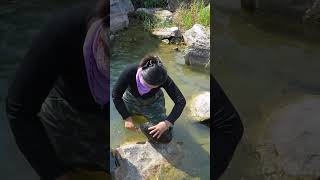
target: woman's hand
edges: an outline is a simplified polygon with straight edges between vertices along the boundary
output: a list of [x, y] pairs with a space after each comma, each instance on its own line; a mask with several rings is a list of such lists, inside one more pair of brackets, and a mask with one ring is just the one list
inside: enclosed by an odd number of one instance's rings
[[152, 130], [148, 133], [150, 134], [153, 134], [153, 137], [156, 137], [156, 135], [158, 140], [164, 132], [172, 125], [169, 121], [165, 120], [166, 121], [162, 121], [160, 122], [156, 125], [148, 128], [148, 130]]
[[129, 129], [130, 130], [137, 130], [134, 125], [132, 118], [133, 117], [129, 117], [125, 119], [125, 123], [124, 124], [125, 128]]

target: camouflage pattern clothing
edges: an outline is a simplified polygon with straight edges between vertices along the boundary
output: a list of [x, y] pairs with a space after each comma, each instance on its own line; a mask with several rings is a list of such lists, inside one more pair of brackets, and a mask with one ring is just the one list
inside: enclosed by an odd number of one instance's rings
[[106, 171], [107, 158], [106, 155], [107, 141], [106, 141], [108, 129], [107, 130], [106, 117], [101, 116], [103, 114], [81, 112], [74, 108], [64, 99], [55, 93], [51, 93], [50, 95], [45, 101], [42, 106], [41, 112], [39, 114], [40, 118], [46, 129], [49, 137], [60, 159], [66, 167], [68, 169], [79, 169], [77, 168], [99, 171]]
[[[165, 101], [164, 95], [162, 90], [160, 89], [153, 97], [146, 99], [144, 99], [140, 97], [136, 97], [131, 94], [127, 89], [123, 95], [123, 99], [125, 103], [127, 110], [133, 115], [141, 115], [147, 118], [148, 121], [152, 124], [155, 125], [164, 120], [166, 120], [167, 116], [166, 114]], [[172, 137], [172, 127], [170, 127], [169, 130], [165, 131], [162, 135], [162, 141], [159, 141], [159, 143], [163, 143], [163, 142], [167, 143], [171, 141]], [[141, 126], [141, 127], [150, 126], [150, 124], [146, 122], [146, 124]], [[157, 139], [152, 139], [148, 136], [147, 136], [149, 140], [155, 141], [156, 143]], [[141, 130], [145, 130], [145, 128], [141, 128]], [[146, 135], [146, 132], [143, 133]]]

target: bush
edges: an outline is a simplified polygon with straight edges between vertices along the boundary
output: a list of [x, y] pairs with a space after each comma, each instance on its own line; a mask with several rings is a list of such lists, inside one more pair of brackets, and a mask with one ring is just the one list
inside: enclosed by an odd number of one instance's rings
[[193, 0], [189, 6], [190, 7], [186, 7], [184, 4], [179, 7], [176, 12], [177, 12], [177, 14], [174, 18], [174, 22], [178, 25], [180, 29], [186, 30], [191, 28], [195, 23], [201, 24], [205, 26], [210, 26], [210, 6], [206, 7], [204, 1], [202, 0], [198, 2], [197, 0]]

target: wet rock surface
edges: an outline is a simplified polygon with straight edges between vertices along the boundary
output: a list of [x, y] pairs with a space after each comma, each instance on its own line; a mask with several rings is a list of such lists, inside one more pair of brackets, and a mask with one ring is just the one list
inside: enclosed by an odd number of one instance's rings
[[188, 175], [184, 172], [175, 168], [172, 164], [178, 163], [181, 159], [183, 155], [181, 148], [182, 148], [180, 143], [172, 142], [166, 145], [160, 144], [153, 144], [149, 142], [145, 142], [144, 144], [129, 144], [118, 147], [115, 151], [115, 155], [120, 165], [113, 173], [115, 179], [127, 180], [154, 179], [158, 179], [155, 177], [160, 177], [164, 178], [169, 179], [173, 177], [185, 179], [190, 179]]

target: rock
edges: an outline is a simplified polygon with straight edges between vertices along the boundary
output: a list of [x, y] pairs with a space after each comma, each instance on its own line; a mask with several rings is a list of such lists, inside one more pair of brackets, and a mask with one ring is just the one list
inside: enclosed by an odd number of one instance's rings
[[147, 122], [140, 125], [140, 129], [143, 134], [147, 137], [150, 142], [154, 143], [158, 143], [167, 144], [171, 142], [172, 138], [172, 128], [170, 128], [163, 133], [160, 138], [153, 137], [151, 134], [149, 134], [151, 130], [147, 130], [151, 127], [157, 125], [151, 122]]
[[185, 64], [199, 67], [203, 67], [209, 69], [210, 67], [210, 33], [209, 29], [208, 29], [203, 26], [199, 24], [195, 24], [192, 28], [186, 31], [183, 35], [184, 42], [185, 42], [187, 46], [186, 53], [184, 57], [185, 61]]
[[314, 24], [318, 24], [319, 26], [320, 22], [320, 0], [315, 0], [311, 8], [308, 9], [305, 14], [303, 18], [303, 20], [305, 23]]
[[209, 119], [210, 119], [210, 92], [204, 92], [200, 94], [199, 94], [192, 98], [189, 105], [190, 113], [193, 119], [194, 119], [197, 121], [203, 121]]
[[[281, 169], [282, 173], [288, 176], [294, 177], [307, 176], [312, 178], [310, 179], [315, 179], [320, 176], [320, 143], [317, 143], [320, 136], [320, 132], [318, 128], [320, 125], [319, 117], [320, 113], [318, 109], [320, 102], [319, 96], [307, 96], [296, 100], [295, 102], [291, 102], [275, 111], [268, 117], [269, 121], [265, 129], [269, 129], [264, 135], [261, 140], [264, 148], [259, 148], [258, 151], [265, 162], [263, 163], [264, 169], [274, 170]], [[266, 164], [266, 162], [273, 162], [271, 164]]]
[[169, 44], [171, 42], [167, 39], [163, 39], [162, 42], [166, 44]]
[[179, 38], [181, 38], [181, 34], [178, 28], [179, 27], [172, 27], [170, 28], [164, 28], [153, 31], [152, 34], [156, 36], [161, 39]]
[[128, 17], [128, 13], [134, 11], [133, 5], [132, 4], [130, 0], [111, 0], [110, 3], [110, 30], [111, 32], [115, 32], [124, 28], [128, 27], [129, 21]]
[[202, 67], [206, 69], [210, 69], [210, 49], [211, 48], [207, 49], [200, 48], [193, 46], [186, 48], [186, 53], [184, 57], [185, 63], [186, 65], [190, 65], [196, 67]]
[[185, 42], [187, 46], [191, 46], [193, 45], [197, 47], [201, 47], [206, 48], [210, 47], [210, 32], [209, 28], [205, 28], [205, 27], [199, 24], [195, 24], [192, 28], [186, 31], [183, 35], [184, 42]]
[[135, 11], [138, 12], [143, 12], [148, 14], [153, 15], [161, 22], [158, 23], [168, 23], [172, 22], [172, 19], [173, 13], [168, 10], [165, 10], [161, 8], [139, 8]]
[[[118, 147], [115, 151], [115, 155], [120, 165], [113, 173], [115, 179], [127, 180], [131, 180], [150, 179], [155, 176], [157, 177], [165, 175], [167, 180], [170, 174], [160, 173], [165, 169], [175, 169], [170, 163], [176, 163], [180, 161], [183, 156], [182, 152], [181, 145], [172, 142], [166, 145], [160, 144], [152, 144], [147, 142], [144, 144], [130, 144]], [[181, 173], [186, 176], [188, 176], [184, 173]]]

